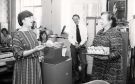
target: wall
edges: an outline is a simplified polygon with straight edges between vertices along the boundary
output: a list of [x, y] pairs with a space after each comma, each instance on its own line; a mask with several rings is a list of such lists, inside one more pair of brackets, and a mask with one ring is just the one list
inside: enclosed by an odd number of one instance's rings
[[129, 21], [133, 18], [133, 15], [135, 15], [135, 0], [128, 0], [127, 3], [127, 7], [128, 5], [127, 9], [128, 13], [127, 11], [128, 18], [128, 22]]
[[16, 18], [15, 20], [16, 16], [16, 0], [11, 0], [13, 1], [9, 0], [1, 0], [0, 3], [0, 19], [1, 27], [4, 28], [4, 27], [8, 29], [10, 33], [11, 32], [15, 30], [14, 29], [16, 28]]
[[135, 33], [135, 19], [133, 19], [133, 15], [135, 15], [135, 0], [128, 0], [128, 14], [129, 28], [129, 37], [131, 48], [134, 48], [135, 44], [135, 37], [134, 39]]
[[12, 32], [14, 32], [16, 28], [16, 7], [17, 9], [16, 5], [16, 1], [19, 1], [17, 0], [9, 0], [9, 29], [10, 27], [9, 31]]
[[69, 22], [72, 22], [72, 15], [75, 14], [79, 14], [81, 18], [81, 19], [85, 24], [86, 22], [86, 17], [89, 16], [93, 17], [98, 16], [100, 16], [100, 13], [104, 11], [106, 11], [106, 6], [103, 4], [106, 4], [106, 0], [67, 0], [69, 1], [65, 0], [62, 0], [62, 4], [61, 8], [62, 6], [61, 17], [62, 15], [61, 20], [62, 18], [61, 24], [62, 26], [66, 24], [72, 24]]
[[52, 30], [54, 30], [52, 31], [56, 34], [60, 34], [61, 30], [60, 32], [61, 28], [61, 2], [63, 1], [59, 0], [42, 0], [43, 11], [42, 14], [42, 25]]
[[[54, 0], [42, 0], [43, 9], [43, 13], [41, 14], [43, 14], [42, 25], [48, 28], [53, 30], [54, 32], [55, 33], [60, 34], [61, 30], [64, 25], [70, 25], [72, 21], [72, 15], [75, 14], [79, 14], [82, 19], [83, 22], [86, 23], [86, 16], [88, 16], [88, 14], [93, 15], [99, 16], [101, 12], [101, 11], [105, 11], [106, 9], [107, 8], [103, 5], [106, 4], [106, 0], [56, 0], [58, 1]], [[90, 5], [95, 3], [96, 5], [96, 8], [97, 10], [90, 13], [88, 9], [89, 3]], [[93, 6], [94, 7], [95, 5], [93, 5]]]
[[0, 3], [0, 17], [1, 27], [3, 28], [5, 28], [3, 27], [8, 28], [8, 0], [1, 0]]

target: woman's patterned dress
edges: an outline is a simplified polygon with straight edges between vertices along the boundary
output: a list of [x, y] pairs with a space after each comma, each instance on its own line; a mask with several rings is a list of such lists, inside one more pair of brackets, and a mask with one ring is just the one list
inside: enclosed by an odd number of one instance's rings
[[34, 31], [19, 31], [15, 32], [13, 39], [13, 53], [16, 60], [15, 61], [14, 69], [13, 84], [41, 84], [41, 72], [40, 65], [38, 57], [39, 56], [39, 52], [36, 52], [26, 57], [23, 56], [23, 51], [32, 49], [33, 48], [38, 45], [38, 41], [37, 41], [35, 33], [32, 32]]
[[[105, 32], [102, 32], [105, 30], [103, 29], [99, 31], [94, 39], [93, 44], [93, 46], [99, 46], [110, 47], [110, 55], [109, 55], [107, 60], [103, 60], [96, 58], [95, 57], [93, 63], [93, 67], [92, 74], [94, 79], [99, 80], [103, 80], [107, 81], [112, 84], [123, 84], [123, 74], [122, 57], [123, 59], [122, 52], [122, 48], [123, 40], [120, 32], [115, 28], [111, 28]], [[99, 56], [105, 56], [103, 55], [96, 55]], [[94, 56], [96, 56], [95, 54]]]

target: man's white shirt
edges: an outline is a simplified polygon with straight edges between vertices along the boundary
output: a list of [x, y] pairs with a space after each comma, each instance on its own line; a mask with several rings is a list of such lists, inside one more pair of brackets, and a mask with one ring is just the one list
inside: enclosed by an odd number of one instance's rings
[[[74, 23], [73, 25], [67, 26], [67, 29], [66, 27], [65, 31], [68, 35], [68, 39], [69, 41], [72, 45], [75, 45], [75, 43], [78, 43], [76, 39], [76, 26]], [[86, 44], [85, 43], [87, 40], [87, 30], [86, 25], [85, 25], [81, 23], [77, 24], [79, 25], [79, 27], [81, 39], [80, 45]]]

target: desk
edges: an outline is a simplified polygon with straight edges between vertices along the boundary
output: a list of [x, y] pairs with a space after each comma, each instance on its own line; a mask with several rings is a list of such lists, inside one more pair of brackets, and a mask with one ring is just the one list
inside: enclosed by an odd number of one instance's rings
[[13, 54], [12, 52], [3, 52], [5, 53], [0, 53], [0, 84], [6, 84], [4, 83], [9, 84], [13, 83], [12, 82], [13, 72], [13, 68], [14, 64], [12, 63], [14, 63], [14, 59]]
[[0, 53], [0, 66], [4, 65], [4, 63], [5, 65], [7, 61], [11, 61], [15, 60], [13, 56], [13, 53], [11, 52], [7, 52], [3, 53]]
[[4, 47], [0, 46], [0, 51], [3, 52], [12, 52], [12, 48], [10, 47]]

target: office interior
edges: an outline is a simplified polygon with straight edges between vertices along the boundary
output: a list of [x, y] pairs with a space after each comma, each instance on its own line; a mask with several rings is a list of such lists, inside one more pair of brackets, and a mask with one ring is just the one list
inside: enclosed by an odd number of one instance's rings
[[[28, 10], [32, 12], [34, 16], [34, 18], [37, 23], [37, 28], [43, 27], [52, 30], [53, 34], [57, 34], [59, 38], [57, 38], [59, 42], [63, 42], [66, 47], [66, 55], [68, 55], [71, 59], [70, 44], [68, 40], [66, 35], [65, 38], [60, 38], [62, 37], [61, 33], [64, 27], [67, 27], [68, 25], [72, 25], [72, 15], [77, 14], [79, 14], [82, 22], [85, 23], [88, 31], [88, 38], [86, 44], [86, 48], [87, 48], [92, 45], [93, 40], [97, 32], [101, 29], [102, 29], [100, 25], [99, 24], [101, 13], [107, 11], [113, 11], [113, 8], [114, 2], [121, 2], [121, 3], [117, 5], [123, 9], [122, 13], [120, 13], [122, 11], [118, 12], [123, 15], [123, 17], [118, 18], [118, 25], [120, 29], [119, 30], [122, 34], [124, 46], [123, 49], [123, 57], [124, 55], [123, 62], [123, 71], [125, 72], [124, 76], [125, 80], [123, 84], [135, 84], [135, 68], [134, 63], [135, 65], [135, 60], [134, 55], [130, 54], [135, 51], [134, 50], [134, 36], [135, 32], [133, 28], [134, 27], [135, 17], [135, 0], [0, 0], [0, 30], [2, 30], [2, 28], [6, 28], [11, 35], [12, 36], [16, 30], [20, 28], [20, 27], [17, 20], [17, 16], [21, 11]], [[0, 83], [3, 84], [12, 84], [13, 78], [14, 64], [15, 60], [12, 51], [12, 45], [9, 46], [11, 47], [2, 46], [1, 42], [0, 49]], [[88, 77], [91, 76], [93, 64], [93, 57], [92, 57], [88, 55], [86, 56], [88, 65], [87, 67], [87, 71]], [[58, 69], [63, 69], [64, 67], [62, 68], [58, 68], [58, 67], [65, 66], [65, 70], [66, 68], [68, 71], [68, 68], [63, 64], [59, 65], [56, 67], [55, 64], [53, 68], [50, 68], [52, 65], [44, 67], [43, 70], [47, 67], [49, 68], [47, 70], [51, 69], [55, 69], [57, 71], [62, 71]], [[87, 78], [87, 82], [89, 82], [92, 80], [89, 78]], [[51, 74], [48, 78], [52, 78], [53, 74]], [[59, 75], [63, 77], [60, 78], [64, 78], [64, 75]], [[66, 76], [69, 74], [65, 72]], [[42, 76], [45, 78], [48, 76]], [[53, 78], [52, 81], [56, 81]], [[53, 73], [56, 75], [55, 76], [59, 74], [57, 74]], [[61, 80], [62, 81], [67, 79], [65, 79]], [[53, 84], [57, 84], [59, 83], [55, 83]], [[63, 56], [65, 56], [65, 53], [64, 54]], [[68, 78], [71, 79], [73, 78]], [[85, 83], [88, 84], [90, 83]]]

